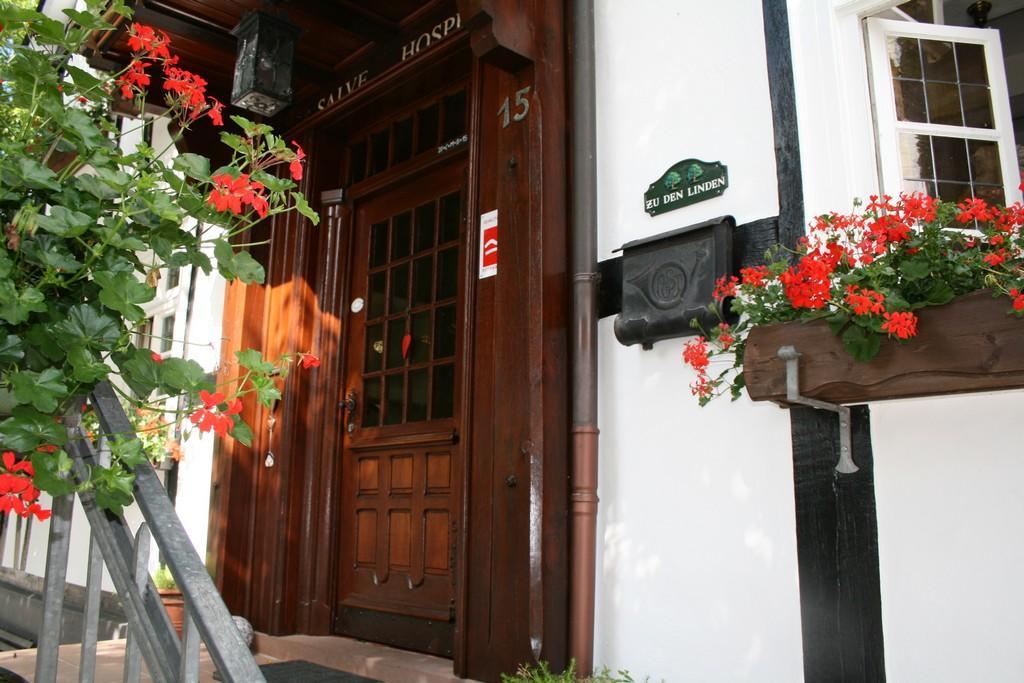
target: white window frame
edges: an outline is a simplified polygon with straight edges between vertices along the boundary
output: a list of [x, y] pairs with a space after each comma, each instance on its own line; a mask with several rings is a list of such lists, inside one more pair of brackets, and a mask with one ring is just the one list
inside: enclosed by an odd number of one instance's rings
[[[868, 18], [866, 22], [867, 44], [875, 117], [880, 183], [883, 192], [895, 196], [902, 190], [903, 184], [899, 142], [899, 133], [905, 133], [993, 141], [998, 144], [1004, 192], [1007, 205], [1021, 199], [1019, 174], [1002, 50], [998, 32], [993, 30]], [[888, 55], [888, 38], [893, 36], [974, 44], [983, 46], [988, 74], [994, 125], [992, 129], [901, 121], [897, 117], [893, 82]]]

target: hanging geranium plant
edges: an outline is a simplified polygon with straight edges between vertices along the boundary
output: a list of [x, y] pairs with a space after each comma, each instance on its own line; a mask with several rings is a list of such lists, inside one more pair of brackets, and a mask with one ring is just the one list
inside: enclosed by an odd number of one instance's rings
[[[764, 265], [741, 269], [739, 277], [720, 278], [715, 291], [715, 311], [729, 310], [718, 326], [685, 343], [682, 359], [698, 373], [690, 389], [702, 405], [725, 392], [738, 399], [745, 385], [743, 372], [746, 337], [753, 326], [792, 321], [826, 321], [847, 352], [858, 361], [868, 362], [876, 356], [885, 337], [903, 343], [916, 337], [919, 309], [946, 304], [958, 296], [987, 287], [996, 296], [1008, 296], [1008, 314], [1024, 318], [1024, 207], [1020, 203], [1003, 208], [975, 198], [956, 203], [938, 201], [922, 194], [902, 194], [898, 199], [872, 197], [861, 213], [821, 215], [815, 219], [793, 255], [778, 248], [768, 254]], [[720, 356], [727, 366], [717, 374], [711, 370]]]
[[214, 170], [205, 156], [184, 153], [165, 164], [165, 152], [143, 144], [128, 152], [117, 144], [119, 132], [108, 114], [114, 99], [133, 101], [139, 111], [151, 87], [162, 93], [168, 119], [179, 136], [195, 125], [224, 126], [221, 103], [206, 93], [206, 80], [181, 65], [166, 34], [139, 23], [127, 24], [132, 61], [117, 74], [96, 74], [76, 64], [83, 44], [96, 32], [115, 30], [100, 14], [123, 21], [131, 14], [122, 2], [88, 0], [85, 11], [67, 10], [68, 25], [33, 11], [0, 6], [0, 114], [8, 132], [0, 141], [0, 407], [9, 416], [0, 418], [0, 499], [6, 511], [38, 515], [38, 488], [56, 495], [89, 487], [100, 504], [115, 510], [131, 501], [132, 469], [141, 456], [136, 445], [115, 438], [111, 466], [93, 468], [89, 481], [73, 483], [65, 447], [70, 436], [58, 419], [100, 382], [110, 381], [126, 400], [143, 409], [164, 410], [166, 399], [145, 407], [148, 396], [185, 396], [182, 412], [170, 411], [159, 422], [183, 424], [250, 443], [253, 433], [240, 418], [241, 396], [252, 393], [265, 406], [281, 396], [272, 376], [282, 374], [295, 359], [289, 355], [270, 363], [253, 350], [238, 354], [244, 376], [226, 386], [215, 386], [195, 361], [157, 355], [133, 343], [162, 271], [188, 265], [212, 272], [211, 251], [221, 276], [249, 283], [263, 281], [263, 267], [233, 240], [260, 220], [294, 210], [316, 223], [318, 218], [296, 187], [305, 155], [264, 125], [232, 116], [236, 129], [220, 136], [233, 153], [229, 165]]

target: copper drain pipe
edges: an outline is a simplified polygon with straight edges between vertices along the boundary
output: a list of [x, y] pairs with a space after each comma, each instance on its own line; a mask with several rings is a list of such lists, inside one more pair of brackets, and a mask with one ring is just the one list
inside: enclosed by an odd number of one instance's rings
[[571, 231], [573, 280], [572, 369], [571, 551], [569, 651], [581, 676], [591, 675], [593, 667], [596, 551], [598, 456], [597, 294], [599, 279], [597, 262], [596, 141], [594, 46], [594, 0], [572, 0], [572, 151], [573, 199]]

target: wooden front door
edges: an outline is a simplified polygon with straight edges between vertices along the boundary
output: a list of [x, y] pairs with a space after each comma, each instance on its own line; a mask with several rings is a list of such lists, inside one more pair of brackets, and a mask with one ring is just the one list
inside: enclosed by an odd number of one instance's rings
[[342, 400], [344, 404], [339, 586], [335, 630], [342, 634], [447, 656], [452, 655], [454, 616], [454, 560], [459, 518], [457, 501], [462, 467], [459, 438], [461, 356], [465, 342], [461, 324], [464, 259], [465, 156], [353, 202], [353, 245], [347, 319], [347, 357]]

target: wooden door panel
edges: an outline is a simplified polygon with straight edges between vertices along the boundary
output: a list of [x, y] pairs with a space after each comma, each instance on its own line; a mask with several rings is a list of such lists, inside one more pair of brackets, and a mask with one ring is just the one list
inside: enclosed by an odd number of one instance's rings
[[364, 300], [348, 318], [344, 399], [349, 397], [341, 454], [342, 497], [340, 529], [340, 565], [335, 629], [340, 633], [450, 656], [454, 618], [454, 545], [458, 535], [458, 493], [453, 484], [461, 479], [462, 456], [458, 436], [461, 397], [458, 390], [466, 339], [459, 321], [464, 284], [461, 277], [465, 256], [465, 161], [462, 157], [354, 203], [350, 297]]

